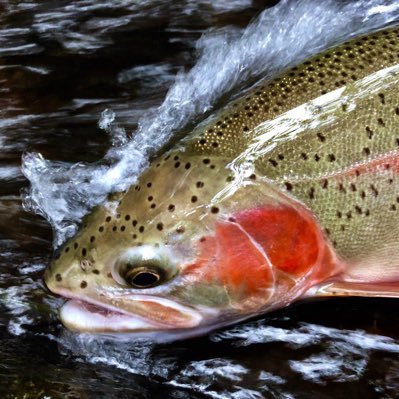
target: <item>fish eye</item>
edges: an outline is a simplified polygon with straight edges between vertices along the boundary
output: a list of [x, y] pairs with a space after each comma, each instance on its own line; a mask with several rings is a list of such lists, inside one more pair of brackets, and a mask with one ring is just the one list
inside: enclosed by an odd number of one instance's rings
[[145, 266], [143, 267], [137, 267], [129, 268], [122, 276], [126, 282], [126, 283], [135, 288], [148, 288], [153, 287], [163, 280], [161, 271], [154, 267], [149, 267]]
[[155, 287], [171, 280], [177, 273], [177, 269], [176, 262], [172, 260], [172, 256], [167, 249], [154, 247], [146, 244], [145, 246], [135, 247], [123, 252], [115, 261], [111, 270], [112, 276], [117, 283], [126, 286], [136, 289], [143, 289]]

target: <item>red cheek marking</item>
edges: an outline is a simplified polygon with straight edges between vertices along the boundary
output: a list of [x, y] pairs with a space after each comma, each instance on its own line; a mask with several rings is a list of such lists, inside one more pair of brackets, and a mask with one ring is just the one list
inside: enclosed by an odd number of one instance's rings
[[195, 263], [185, 268], [185, 275], [196, 276], [204, 282], [222, 284], [231, 297], [238, 301], [250, 297], [267, 296], [266, 291], [274, 287], [281, 290], [283, 286], [287, 289], [296, 284], [295, 280], [310, 272], [309, 284], [322, 280], [337, 272], [335, 259], [322, 234], [316, 221], [306, 209], [299, 205], [295, 207], [264, 207], [247, 210], [234, 214], [234, 222], [218, 221], [215, 226], [215, 234], [202, 239], [198, 242], [198, 256]]
[[202, 281], [224, 285], [229, 294], [234, 297], [253, 295], [261, 291], [263, 296], [265, 296], [265, 289], [271, 288], [274, 282], [273, 273], [261, 249], [257, 248], [245, 232], [238, 226], [231, 223], [219, 222], [216, 226], [215, 236], [207, 236], [206, 239], [199, 242], [199, 254], [195, 263], [186, 267], [184, 273], [191, 276], [196, 275], [200, 277]]
[[239, 226], [229, 223], [219, 223], [216, 229], [216, 237], [218, 244], [217, 264], [220, 278], [227, 287], [235, 289], [240, 289], [250, 294], [254, 294], [259, 290], [263, 290], [272, 286], [274, 282], [273, 273], [270, 265], [262, 250], [256, 246], [248, 236]]
[[287, 207], [271, 208], [260, 208], [252, 209], [238, 213], [234, 216], [237, 221], [242, 227], [265, 251], [274, 267], [285, 272], [296, 276], [300, 276], [306, 273], [317, 261], [320, 251], [320, 240], [321, 236], [316, 221], [305, 211], [300, 213], [297, 209]]

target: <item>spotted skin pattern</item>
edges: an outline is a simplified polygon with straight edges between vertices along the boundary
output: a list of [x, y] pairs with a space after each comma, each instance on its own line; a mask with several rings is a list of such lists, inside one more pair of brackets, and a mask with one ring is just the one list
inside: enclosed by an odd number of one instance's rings
[[[389, 29], [356, 39], [319, 55], [285, 72], [274, 80], [262, 83], [212, 116], [166, 154], [152, 162], [137, 184], [124, 192], [111, 195], [107, 204], [98, 207], [84, 219], [80, 231], [60, 248], [45, 278], [50, 289], [56, 293], [119, 308], [137, 314], [147, 312], [152, 320], [165, 322], [165, 313], [158, 309], [155, 316], [148, 307], [140, 311], [132, 301], [115, 300], [109, 293], [131, 289], [115, 276], [114, 262], [126, 248], [173, 248], [177, 270], [165, 270], [167, 293], [153, 291], [155, 295], [164, 296], [189, 306], [209, 306], [217, 308], [251, 309], [250, 315], [265, 310], [265, 299], [276, 298], [270, 308], [281, 307], [301, 297], [312, 286], [339, 274], [343, 280], [366, 283], [385, 283], [399, 281], [399, 97], [395, 74], [385, 73], [387, 84], [358, 96], [360, 82], [365, 85], [377, 73], [399, 65], [399, 29]], [[324, 107], [313, 106], [321, 123], [312, 125], [312, 119], [304, 121], [301, 133], [283, 140], [274, 134], [262, 135], [262, 142], [247, 160], [250, 165], [247, 169], [235, 169], [235, 163], [265, 131], [268, 122], [276, 125], [294, 110], [319, 98], [326, 98], [344, 89], [334, 113], [324, 115]]]

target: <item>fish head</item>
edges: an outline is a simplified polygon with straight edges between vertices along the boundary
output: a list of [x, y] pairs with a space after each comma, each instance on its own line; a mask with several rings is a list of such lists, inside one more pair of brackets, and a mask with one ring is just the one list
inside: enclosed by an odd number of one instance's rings
[[127, 192], [113, 195], [107, 203], [96, 208], [84, 219], [81, 230], [61, 247], [45, 275], [45, 281], [50, 290], [72, 300], [66, 303], [60, 311], [62, 323], [72, 330], [103, 333], [125, 332], [177, 338], [195, 335], [289, 304], [325, 275], [325, 264], [333, 264], [331, 252], [314, 218], [308, 210], [255, 173], [235, 173], [225, 159], [216, 157], [211, 159], [175, 151], [164, 158], [154, 161], [135, 186], [130, 187]]

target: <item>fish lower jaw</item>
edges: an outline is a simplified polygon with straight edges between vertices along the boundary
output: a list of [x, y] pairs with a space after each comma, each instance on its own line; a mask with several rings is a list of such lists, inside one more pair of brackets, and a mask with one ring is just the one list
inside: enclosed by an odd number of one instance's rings
[[174, 325], [170, 323], [163, 323], [132, 314], [117, 310], [101, 304], [95, 304], [77, 299], [69, 299], [62, 307], [60, 311], [60, 317], [63, 325], [71, 331], [97, 333], [116, 333], [139, 332], [148, 332], [196, 327], [201, 321], [202, 317], [196, 312], [192, 312], [186, 326], [180, 325]]
[[60, 317], [64, 326], [70, 330], [78, 332], [91, 332], [96, 333], [119, 332], [153, 330], [158, 327], [156, 325], [136, 317], [103, 308], [78, 300], [68, 300], [60, 310]]

